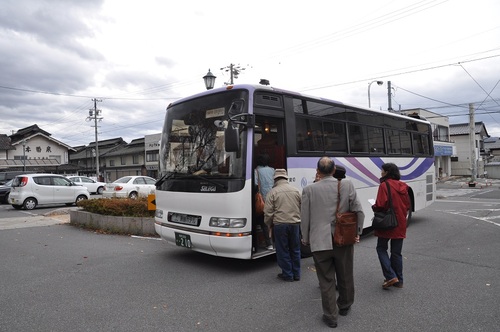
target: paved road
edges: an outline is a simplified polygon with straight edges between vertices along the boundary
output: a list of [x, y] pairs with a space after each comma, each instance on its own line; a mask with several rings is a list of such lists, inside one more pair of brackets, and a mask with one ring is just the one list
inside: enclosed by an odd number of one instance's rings
[[[48, 227], [33, 227], [0, 231], [0, 331], [210, 331], [330, 331], [321, 321], [321, 301], [312, 258], [302, 259], [303, 276], [301, 282], [283, 283], [276, 279], [278, 269], [273, 257], [255, 261], [239, 261], [208, 256], [172, 246], [157, 240], [97, 234], [66, 225], [55, 225]], [[500, 324], [500, 200], [480, 197], [490, 191], [482, 189], [464, 190], [461, 195], [450, 195], [438, 200], [430, 207], [415, 214], [404, 245], [405, 289], [381, 290], [382, 276], [374, 248], [376, 240], [372, 235], [365, 236], [355, 250], [356, 301], [349, 316], [339, 318], [339, 331], [497, 331]]]

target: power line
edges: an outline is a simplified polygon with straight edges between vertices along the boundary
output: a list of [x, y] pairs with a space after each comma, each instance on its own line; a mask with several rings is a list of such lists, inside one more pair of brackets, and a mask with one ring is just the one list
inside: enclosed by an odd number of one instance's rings
[[313, 87], [309, 88], [304, 88], [300, 91], [309, 91], [322, 89], [326, 88], [335, 87], [353, 84], [385, 78], [420, 72], [438, 69], [446, 67], [459, 65], [462, 63], [466, 63], [485, 60], [493, 58], [500, 57], [500, 53], [496, 55], [494, 55], [475, 59], [467, 60], [459, 62], [440, 65], [412, 70], [396, 73], [387, 74], [375, 77], [373, 77], [344, 82], [334, 84], [318, 86]]

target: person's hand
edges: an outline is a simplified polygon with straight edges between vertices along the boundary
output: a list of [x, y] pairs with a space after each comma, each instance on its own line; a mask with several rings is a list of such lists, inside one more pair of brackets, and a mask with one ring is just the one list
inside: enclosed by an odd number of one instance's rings
[[302, 244], [307, 246], [308, 244], [309, 246], [309, 243], [305, 241], [302, 239], [301, 238], [301, 242]]
[[358, 234], [355, 238], [355, 243], [359, 243], [360, 241], [360, 237]]

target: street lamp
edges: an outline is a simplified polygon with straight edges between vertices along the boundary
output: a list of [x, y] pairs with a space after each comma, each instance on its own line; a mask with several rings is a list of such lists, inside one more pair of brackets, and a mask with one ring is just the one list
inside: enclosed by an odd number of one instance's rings
[[370, 90], [371, 84], [376, 82], [379, 86], [383, 84], [383, 81], [380, 81], [376, 80], [371, 82], [370, 82], [368, 86], [368, 105], [370, 109], [371, 107]]
[[216, 76], [211, 73], [210, 68], [208, 72], [203, 78], [205, 83], [205, 85], [207, 90], [213, 89], [215, 82]]

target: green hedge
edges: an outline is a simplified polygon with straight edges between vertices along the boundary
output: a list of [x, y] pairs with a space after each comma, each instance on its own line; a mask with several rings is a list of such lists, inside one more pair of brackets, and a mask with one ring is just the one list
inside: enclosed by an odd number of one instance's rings
[[98, 214], [115, 216], [136, 217], [154, 217], [155, 211], [153, 210], [148, 210], [147, 198], [129, 199], [131, 198], [101, 198], [99, 199], [92, 199], [80, 201], [77, 205], [85, 210], [85, 211]]

